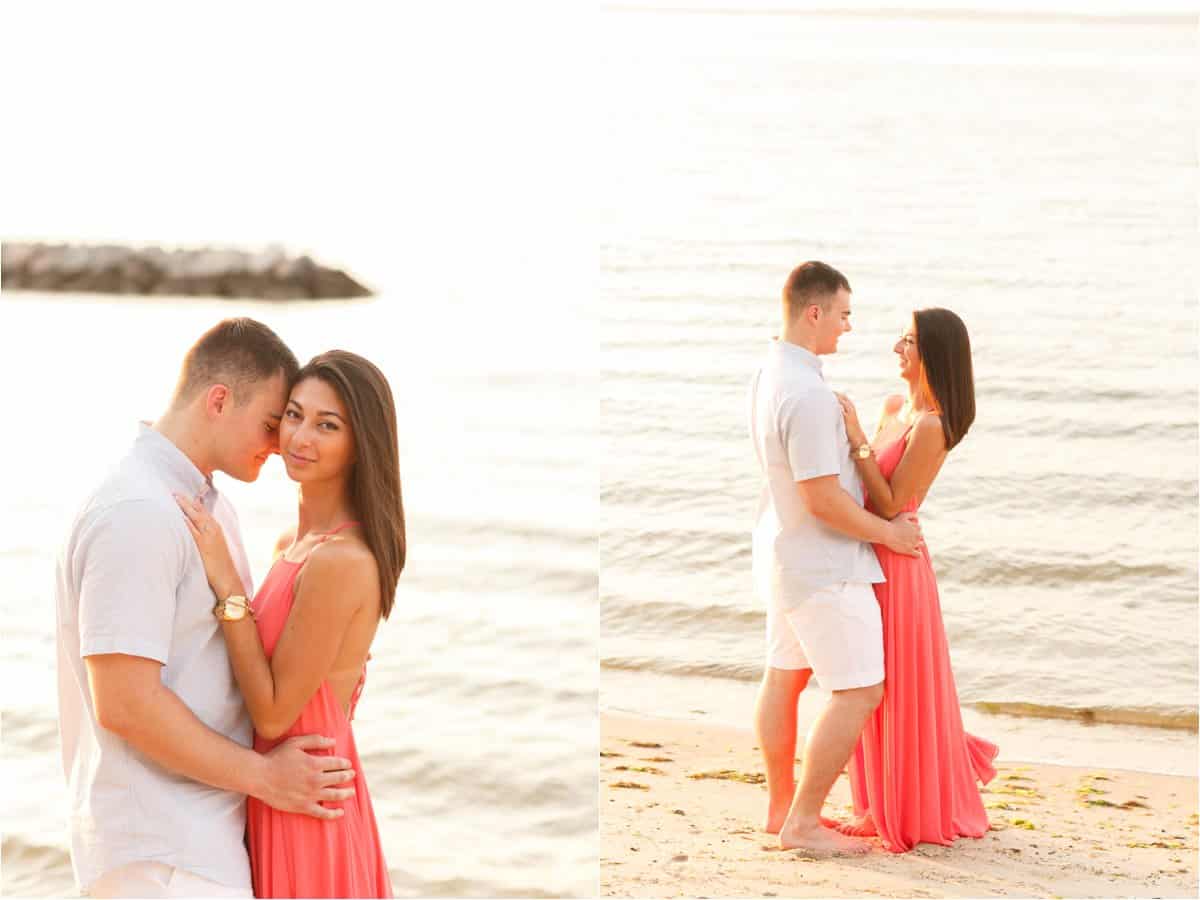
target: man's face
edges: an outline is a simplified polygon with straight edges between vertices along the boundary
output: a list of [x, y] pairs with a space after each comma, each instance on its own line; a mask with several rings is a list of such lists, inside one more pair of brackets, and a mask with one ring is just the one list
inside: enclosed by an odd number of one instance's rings
[[851, 330], [850, 319], [850, 292], [840, 288], [830, 304], [828, 312], [821, 310], [816, 324], [817, 354], [828, 354], [837, 353], [840, 336]]
[[251, 392], [249, 400], [239, 405], [236, 401], [226, 409], [222, 417], [220, 442], [220, 464], [216, 467], [237, 480], [251, 483], [257, 479], [263, 465], [270, 455], [279, 451], [278, 429], [287, 399], [287, 385], [281, 372], [269, 380], [253, 383], [245, 389]]

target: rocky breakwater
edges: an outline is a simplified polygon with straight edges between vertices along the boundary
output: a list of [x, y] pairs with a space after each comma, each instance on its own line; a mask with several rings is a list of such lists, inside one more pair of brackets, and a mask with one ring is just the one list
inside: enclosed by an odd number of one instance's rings
[[278, 248], [255, 252], [221, 249], [167, 249], [152, 247], [5, 242], [0, 247], [0, 286], [7, 290], [232, 297], [280, 300], [349, 298], [369, 296], [373, 293], [344, 271], [320, 265], [306, 255], [289, 255]]

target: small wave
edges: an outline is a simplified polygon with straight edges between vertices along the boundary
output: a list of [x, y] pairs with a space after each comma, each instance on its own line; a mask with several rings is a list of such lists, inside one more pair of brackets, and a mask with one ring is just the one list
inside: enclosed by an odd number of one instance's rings
[[559, 894], [546, 891], [544, 887], [511, 887], [490, 882], [456, 876], [442, 879], [423, 879], [411, 873], [392, 868], [389, 873], [396, 896], [431, 897], [445, 897], [548, 898], [572, 896], [568, 893]]
[[5, 896], [67, 896], [75, 893], [73, 874], [68, 849], [64, 846], [51, 846], [28, 841], [23, 836], [6, 834], [0, 847], [0, 854], [3, 858], [3, 880], [1, 893]]
[[1105, 422], [1099, 423], [1089, 420], [1065, 420], [1060, 417], [1045, 417], [1037, 419], [1027, 419], [1014, 427], [1012, 433], [1024, 437], [1053, 437], [1060, 440], [1087, 439], [1110, 441], [1126, 438], [1136, 438], [1143, 446], [1161, 441], [1195, 441], [1197, 434], [1196, 422], [1153, 421], [1137, 420], [1119, 423]]
[[494, 542], [499, 538], [554, 550], [586, 552], [595, 549], [596, 533], [594, 526], [553, 523], [549, 524], [533, 520], [504, 519], [475, 517], [469, 520], [461, 517], [430, 514], [421, 515], [421, 523], [427, 534], [439, 537], [450, 536], [460, 543], [479, 538]]
[[594, 598], [598, 589], [599, 577], [595, 568], [587, 566], [579, 566], [567, 568], [556, 567], [545, 561], [537, 565], [518, 563], [486, 572], [492, 580], [494, 590], [497, 594], [518, 591], [553, 597], [570, 596], [575, 599], [582, 598]]
[[766, 614], [760, 609], [736, 607], [714, 604], [695, 606], [668, 601], [644, 601], [633, 604], [624, 603], [614, 597], [606, 597], [601, 604], [602, 623], [615, 629], [627, 625], [631, 630], [644, 631], [646, 624], [652, 622], [659, 628], [699, 626], [706, 632], [720, 632], [725, 633], [736, 630], [762, 630]]
[[[623, 382], [646, 383], [660, 387], [668, 383], [686, 385], [693, 389], [698, 386], [707, 386], [725, 388], [743, 392], [750, 375], [742, 371], [713, 373], [696, 372], [681, 376], [663, 369], [626, 369], [619, 371], [607, 371], [606, 377]], [[711, 338], [686, 341], [672, 338], [672, 348], [691, 347], [718, 350], [726, 348], [722, 337], [718, 334]], [[612, 350], [645, 350], [662, 349], [662, 340], [654, 340], [609, 342]], [[671, 421], [671, 425], [677, 429], [682, 424], [678, 421]]]
[[[597, 689], [589, 686], [558, 683], [532, 677], [498, 677], [494, 681], [481, 677], [460, 685], [455, 691], [455, 695], [490, 704], [504, 699], [521, 698], [521, 702], [552, 703], [573, 708], [582, 705], [594, 706]], [[430, 688], [413, 692], [428, 695], [443, 696], [447, 693], [443, 677], [439, 674], [430, 684]], [[594, 642], [574, 642], [571, 648], [582, 651], [594, 648]], [[544, 643], [534, 644], [531, 649], [536, 650], [546, 647]], [[558, 644], [559, 649], [568, 649], [566, 643]]]
[[761, 664], [709, 662], [700, 663], [639, 657], [613, 657], [602, 659], [601, 669], [628, 671], [639, 671], [687, 677], [709, 677], [750, 682], [758, 681], [762, 676]]
[[670, 560], [672, 568], [697, 569], [743, 566], [748, 572], [752, 555], [751, 539], [745, 530], [721, 529], [690, 529], [681, 527], [669, 529], [628, 529], [608, 528], [601, 536], [601, 554], [605, 565], [614, 565], [629, 561], [642, 561], [665, 558]]
[[36, 859], [39, 863], [51, 865], [62, 864], [70, 867], [69, 852], [65, 846], [49, 845], [27, 841], [23, 836], [7, 834], [3, 839], [0, 849], [6, 862], [17, 857]]
[[1188, 397], [1194, 396], [1195, 386], [1155, 385], [1143, 387], [1123, 385], [1095, 385], [1083, 380], [1069, 384], [1056, 382], [1051, 387], [1029, 379], [1012, 380], [990, 379], [981, 391], [1008, 402], [1026, 403], [1033, 402], [1062, 403], [1065, 394], [1069, 396], [1073, 406], [1092, 408], [1096, 406], [1104, 407], [1113, 404], [1128, 404], [1128, 408], [1143, 408], [1170, 401], [1170, 392], [1177, 387], [1184, 388]]
[[934, 550], [934, 566], [961, 584], [1000, 584], [1011, 585], [1030, 584], [1044, 587], [1085, 583], [1112, 583], [1126, 580], [1143, 581], [1154, 579], [1167, 579], [1188, 576], [1190, 571], [1180, 567], [1158, 563], [1142, 564], [1124, 564], [1116, 561], [1046, 562], [1024, 559], [1009, 561], [1004, 559], [988, 558], [977, 552], [959, 557], [952, 553], [939, 553]]
[[4, 742], [7, 748], [19, 747], [23, 752], [54, 752], [59, 740], [58, 724], [52, 709], [48, 710], [22, 710], [12, 709], [3, 711]]
[[[430, 814], [449, 808], [464, 808], [472, 803], [485, 802], [490, 808], [519, 811], [522, 823], [539, 812], [556, 817], [566, 811], [595, 807], [595, 772], [574, 765], [580, 757], [574, 748], [556, 753], [541, 750], [525, 752], [525, 748], [539, 743], [538, 734], [518, 733], [507, 736], [508, 745], [521, 748], [512, 756], [444, 756], [428, 751], [389, 750], [372, 752], [363, 756], [364, 769], [370, 776], [372, 789], [384, 802], [376, 801], [384, 810], [384, 818], [391, 815], [396, 798], [404, 796], [408, 809]], [[519, 834], [522, 826], [513, 823], [512, 833]]]
[[1151, 477], [1139, 471], [1131, 475], [1111, 475], [1089, 482], [1087, 492], [1078, 491], [1078, 473], [1056, 471], [1042, 473], [1023, 479], [995, 479], [985, 486], [986, 493], [982, 500], [990, 509], [997, 503], [1024, 511], [1030, 508], [1030, 498], [1053, 498], [1054, 506], [1060, 510], [1071, 507], [1088, 510], [1092, 514], [1109, 507], [1127, 511], [1145, 506], [1155, 509], [1183, 509], [1197, 500], [1197, 481], [1191, 476], [1176, 478], [1167, 476]]
[[1090, 724], [1118, 724], [1179, 730], [1198, 731], [1198, 715], [1196, 709], [1134, 707], [1130, 708], [1112, 707], [1068, 707], [1019, 702], [991, 701], [980, 701], [966, 705], [983, 712], [1026, 718], [1070, 719]]

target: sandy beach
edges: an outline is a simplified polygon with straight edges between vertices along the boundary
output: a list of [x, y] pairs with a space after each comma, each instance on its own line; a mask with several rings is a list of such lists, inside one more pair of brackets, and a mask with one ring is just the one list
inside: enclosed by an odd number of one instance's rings
[[[924, 844], [906, 854], [889, 854], [878, 845], [865, 857], [813, 860], [776, 849], [775, 838], [760, 831], [766, 796], [761, 760], [752, 731], [700, 723], [606, 714], [602, 716], [601, 768], [601, 891], [604, 896], [665, 897], [839, 897], [862, 896], [931, 897], [1039, 896], [1056, 897], [1195, 897], [1197, 893], [1197, 778], [1110, 769], [1101, 770], [1023, 763], [999, 758], [997, 777], [984, 790], [993, 828], [982, 840], [961, 839], [952, 848]], [[833, 788], [825, 813], [837, 818], [849, 817], [850, 790], [844, 774]]]

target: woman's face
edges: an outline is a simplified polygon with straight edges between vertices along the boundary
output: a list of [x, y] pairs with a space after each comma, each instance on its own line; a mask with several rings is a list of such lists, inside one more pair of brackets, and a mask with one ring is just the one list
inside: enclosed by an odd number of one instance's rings
[[346, 477], [354, 460], [354, 437], [350, 428], [349, 415], [336, 391], [321, 379], [309, 377], [296, 384], [291, 391], [279, 429], [280, 453], [290, 478], [299, 482], [312, 482]]
[[918, 383], [921, 377], [922, 369], [917, 343], [915, 322], [910, 319], [892, 350], [899, 356], [899, 368], [901, 377], [911, 383]]

